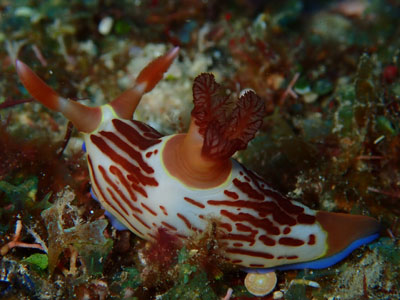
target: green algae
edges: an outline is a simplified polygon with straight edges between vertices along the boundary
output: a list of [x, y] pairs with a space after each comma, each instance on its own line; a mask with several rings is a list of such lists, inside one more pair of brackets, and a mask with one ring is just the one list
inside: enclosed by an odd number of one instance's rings
[[393, 264], [397, 268], [398, 268], [400, 272], [400, 246], [391, 239], [387, 237], [382, 237], [379, 241], [369, 245], [368, 247], [372, 250], [376, 249], [380, 255], [382, 255], [385, 260], [389, 263]]
[[191, 277], [190, 280], [185, 278], [185, 276], [180, 277], [174, 285], [174, 287], [165, 294], [161, 296], [161, 299], [170, 300], [188, 300], [192, 299], [207, 300], [215, 300], [219, 299], [210, 286], [210, 283], [205, 272], [200, 272]]
[[31, 265], [39, 270], [43, 271], [43, 270], [47, 269], [48, 265], [48, 258], [47, 254], [45, 254], [35, 253], [24, 259], [21, 261], [23, 262]]
[[292, 300], [307, 300], [309, 299], [307, 295], [306, 294], [306, 286], [304, 285], [298, 284], [294, 284], [290, 286], [290, 287], [285, 293], [285, 299]]
[[19, 210], [24, 207], [28, 207], [34, 204], [35, 197], [37, 190], [38, 181], [37, 177], [29, 178], [18, 184], [12, 184], [6, 181], [0, 181], [0, 191], [4, 192], [4, 204], [9, 203], [16, 207], [13, 209]]

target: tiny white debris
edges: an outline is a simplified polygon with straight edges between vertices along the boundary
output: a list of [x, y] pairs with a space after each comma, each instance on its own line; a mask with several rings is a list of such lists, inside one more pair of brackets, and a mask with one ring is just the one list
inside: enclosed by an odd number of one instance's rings
[[108, 286], [107, 282], [106, 282], [102, 280], [94, 280], [93, 283], [99, 286], [107, 288]]
[[22, 17], [32, 17], [36, 12], [35, 10], [27, 6], [21, 6], [23, 7], [18, 7], [14, 12], [15, 16]]
[[318, 98], [318, 94], [316, 93], [310, 92], [305, 94], [304, 93], [303, 98], [304, 102], [308, 104], [315, 102]]
[[382, 135], [375, 140], [374, 141], [373, 143], [376, 144], [380, 143], [384, 138], [385, 140], [385, 136], [383, 135]]
[[112, 28], [114, 21], [112, 17], [108, 16], [106, 17], [104, 17], [100, 22], [98, 26], [98, 31], [103, 35], [108, 35], [110, 32]]
[[306, 94], [311, 93], [311, 88], [309, 86], [305, 86], [303, 87], [298, 87], [294, 88], [294, 91], [299, 94], [301, 95], [305, 95]]
[[273, 299], [275, 300], [284, 298], [282, 297], [284, 296], [282, 291], [275, 291], [273, 294]]
[[32, 13], [33, 9], [25, 6], [21, 6], [23, 7], [18, 7], [14, 12], [15, 16], [21, 16], [25, 17], [26, 16], [30, 16]]
[[91, 57], [93, 57], [97, 55], [98, 51], [96, 46], [93, 40], [87, 40], [78, 44], [79, 51], [80, 50], [81, 50], [86, 53]]
[[293, 284], [300, 284], [307, 285], [311, 287], [318, 288], [320, 288], [320, 286], [317, 282], [309, 280], [303, 279], [293, 279], [290, 283], [289, 287], [290, 286]]
[[320, 288], [320, 286], [317, 282], [313, 281], [309, 281], [308, 284], [310, 286], [316, 288]]

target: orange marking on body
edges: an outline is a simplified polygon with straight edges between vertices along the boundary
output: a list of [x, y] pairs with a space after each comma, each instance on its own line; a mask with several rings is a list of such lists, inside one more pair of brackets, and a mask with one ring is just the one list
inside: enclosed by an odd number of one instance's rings
[[185, 216], [179, 213], [177, 213], [177, 217], [181, 219], [189, 229], [194, 229], [193, 225], [190, 222]]
[[238, 194], [235, 192], [230, 191], [228, 190], [224, 190], [224, 194], [231, 198], [235, 199], [235, 200], [239, 198]]
[[171, 225], [164, 221], [162, 221], [161, 224], [168, 228], [172, 230], [177, 231], [177, 228]]
[[186, 235], [178, 233], [176, 233], [176, 236], [183, 239], [186, 239], [188, 237]]
[[300, 246], [304, 244], [304, 241], [299, 239], [288, 237], [283, 237], [278, 240], [279, 244], [287, 246], [293, 246], [295, 247]]
[[152, 215], [157, 216], [157, 213], [150, 208], [146, 205], [144, 203], [140, 203], [142, 207], [152, 214]]
[[228, 223], [220, 223], [219, 226], [226, 229], [227, 231], [231, 232], [232, 230], [232, 225]]
[[136, 184], [137, 180], [136, 178], [133, 174], [129, 174], [128, 176], [127, 174], [127, 179], [131, 181], [131, 187], [136, 191], [142, 195], [143, 197], [147, 198], [148, 196], [146, 191], [137, 183]]
[[258, 257], [266, 259], [273, 259], [274, 257], [275, 256], [271, 254], [266, 252], [253, 251], [249, 250], [233, 248], [229, 248], [225, 250], [227, 251], [225, 252], [233, 254], [238, 254], [253, 257]]
[[259, 235], [259, 240], [263, 242], [266, 246], [274, 246], [276, 244], [275, 240], [274, 240], [271, 238], [265, 235], [261, 235], [260, 237]]
[[165, 216], [168, 216], [168, 212], [167, 212], [165, 207], [161, 205], [159, 206], [161, 210]]
[[291, 228], [289, 227], [285, 227], [283, 231], [284, 234], [289, 234], [291, 232]]
[[310, 234], [309, 237], [308, 243], [306, 244], [310, 245], [314, 245], [316, 242], [316, 236], [314, 234]]
[[264, 264], [251, 264], [248, 266], [256, 268], [260, 268], [264, 267]]
[[205, 205], [190, 198], [186, 197], [184, 197], [184, 200], [191, 204], [196, 206], [200, 208], [205, 208]]
[[112, 165], [109, 169], [111, 173], [117, 176], [117, 177], [128, 192], [130, 196], [131, 199], [136, 202], [137, 200], [137, 198], [132, 189], [129, 183], [122, 173], [117, 167]]
[[244, 241], [249, 243], [249, 247], [250, 246], [254, 245], [255, 241], [255, 239], [253, 235], [233, 234], [229, 233], [222, 236], [222, 239], [226, 240], [237, 241]]
[[94, 172], [93, 165], [90, 157], [89, 155], [87, 156], [89, 167], [89, 169], [91, 172], [92, 177], [94, 182], [93, 182], [97, 189], [99, 190], [101, 197], [105, 203], [109, 205], [115, 213], [119, 215], [120, 217], [126, 221], [126, 223], [130, 225], [133, 229], [135, 231], [140, 235], [143, 235], [143, 233], [134, 226], [126, 217], [127, 216], [122, 215], [114, 205], [109, 201], [107, 199], [99, 184], [98, 180]]
[[243, 262], [242, 260], [238, 259], [230, 261], [234, 264], [239, 264]]
[[132, 216], [137, 220], [144, 226], [148, 229], [151, 229], [151, 227], [144, 222], [140, 217], [133, 213]]
[[265, 230], [268, 234], [275, 235], [279, 235], [280, 231], [279, 227], [275, 226], [268, 218], [259, 219], [248, 213], [244, 213], [234, 214], [226, 210], [222, 210], [221, 209], [220, 214], [228, 218], [234, 222], [242, 222], [244, 221], [250, 223], [255, 228], [257, 228]]
[[296, 259], [300, 258], [296, 255], [291, 255], [293, 256], [287, 256], [287, 259]]
[[[100, 165], [99, 164], [99, 169], [107, 183], [111, 186], [113, 190], [117, 192], [118, 195], [123, 202], [128, 205], [130, 209], [141, 214], [142, 212], [139, 208], [135, 207], [131, 201], [125, 195], [121, 190], [108, 175], [104, 168]], [[112, 193], [110, 189], [108, 189], [113, 199], [121, 208], [128, 216], [128, 213], [124, 207], [122, 207], [120, 202], [118, 198]], [[111, 170], [112, 165], [110, 168], [110, 172], [112, 173]], [[137, 198], [132, 198], [135, 199]]]

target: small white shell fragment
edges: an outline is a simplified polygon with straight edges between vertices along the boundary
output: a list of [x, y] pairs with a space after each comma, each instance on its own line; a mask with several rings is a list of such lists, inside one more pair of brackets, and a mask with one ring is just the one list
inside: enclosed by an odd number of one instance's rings
[[31, 8], [26, 6], [24, 6], [16, 8], [14, 12], [15, 16], [27, 17], [31, 17], [35, 12], [35, 10]]
[[309, 280], [303, 279], [293, 279], [290, 283], [290, 285], [294, 284], [298, 284], [307, 285], [311, 287], [318, 288], [320, 288], [320, 286], [317, 282]]
[[100, 22], [98, 26], [98, 31], [103, 35], [108, 35], [110, 32], [112, 28], [114, 22], [112, 17], [108, 16], [106, 17], [104, 17]]
[[247, 274], [244, 282], [245, 286], [249, 292], [250, 293], [256, 296], [264, 296], [272, 292], [275, 287], [277, 282], [277, 278], [275, 272], [268, 272], [270, 273], [265, 273], [261, 274], [257, 273], [249, 273]]
[[273, 299], [275, 300], [282, 299], [284, 295], [282, 291], [275, 291], [273, 294]]

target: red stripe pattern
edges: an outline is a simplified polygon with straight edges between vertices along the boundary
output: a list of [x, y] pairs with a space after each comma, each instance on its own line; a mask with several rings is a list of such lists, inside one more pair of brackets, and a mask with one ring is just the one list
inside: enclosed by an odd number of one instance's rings
[[[87, 141], [89, 167], [94, 191], [101, 203], [129, 228], [140, 236], [145, 237], [154, 227], [148, 216], [157, 217], [158, 213], [153, 208], [148, 199], [149, 190], [155, 188], [159, 185], [153, 168], [148, 161], [151, 157], [144, 154], [161, 143], [162, 135], [150, 127], [140, 122], [113, 119], [111, 127], [88, 136]], [[157, 149], [151, 152], [154, 156], [158, 153]], [[161, 213], [166, 213], [165, 209]]]
[[[203, 232], [211, 221], [217, 221], [221, 239], [226, 248], [227, 259], [234, 263], [249, 267], [265, 267], [313, 259], [323, 251], [313, 253], [313, 247], [320, 247], [322, 242], [314, 212], [272, 190], [260, 177], [233, 160], [232, 180], [222, 186], [209, 190], [189, 189], [175, 178], [168, 175], [162, 165], [162, 148], [169, 137], [163, 137], [155, 130], [141, 122], [114, 119], [101, 130], [87, 137], [86, 142], [90, 172], [92, 177], [93, 190], [103, 205], [131, 230], [146, 239], [153, 239], [156, 231], [160, 226], [181, 238], [185, 238], [196, 232]], [[299, 228], [306, 229], [305, 233], [300, 233]], [[304, 256], [302, 252], [309, 252], [309, 257]]]
[[221, 238], [225, 242], [228, 259], [232, 262], [251, 267], [268, 267], [280, 264], [302, 261], [301, 255], [297, 255], [297, 249], [304, 245], [316, 245], [317, 234], [307, 234], [298, 238], [292, 231], [297, 226], [310, 226], [314, 225], [313, 230], [318, 230], [314, 213], [293, 201], [270, 189], [264, 181], [257, 175], [236, 162], [235, 176], [230, 184], [221, 189], [219, 197], [210, 199], [197, 192], [197, 196], [193, 196], [194, 193], [187, 192], [183, 199], [190, 211], [197, 210], [194, 220], [185, 216], [182, 211], [176, 215], [182, 220], [186, 228], [191, 229], [201, 221], [205, 224], [208, 219], [203, 216], [218, 216]]

